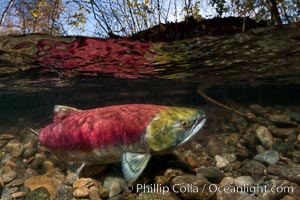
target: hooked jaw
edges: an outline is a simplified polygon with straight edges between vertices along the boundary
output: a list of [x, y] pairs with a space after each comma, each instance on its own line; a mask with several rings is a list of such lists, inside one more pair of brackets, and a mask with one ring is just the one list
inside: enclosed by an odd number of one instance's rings
[[190, 130], [185, 133], [185, 139], [181, 141], [180, 142], [178, 145], [181, 145], [185, 143], [191, 139], [194, 135], [198, 133], [201, 128], [202, 128], [205, 123], [206, 120], [205, 113], [206, 112], [202, 112], [201, 115], [202, 115], [201, 117], [196, 119], [197, 120], [195, 124], [190, 128]]

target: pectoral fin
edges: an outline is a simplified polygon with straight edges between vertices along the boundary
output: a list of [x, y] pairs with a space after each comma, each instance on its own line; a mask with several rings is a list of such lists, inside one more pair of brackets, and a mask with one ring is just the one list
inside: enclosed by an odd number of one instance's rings
[[136, 180], [140, 175], [143, 171], [147, 165], [148, 161], [150, 160], [151, 156], [150, 154], [132, 153], [127, 152], [123, 154], [122, 159], [122, 169], [124, 176], [127, 181], [132, 182]]

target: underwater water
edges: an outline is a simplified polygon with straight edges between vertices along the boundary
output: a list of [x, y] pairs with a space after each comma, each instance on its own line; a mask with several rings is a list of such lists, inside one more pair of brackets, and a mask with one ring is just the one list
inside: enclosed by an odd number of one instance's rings
[[[242, 177], [242, 182], [244, 176], [250, 177], [250, 184], [260, 184], [271, 185], [282, 184], [281, 182], [269, 183], [272, 178], [263, 173], [254, 174], [245, 167], [251, 159], [253, 167], [260, 167], [264, 170], [271, 166], [280, 166], [287, 170], [291, 170], [291, 174], [277, 175], [283, 181], [288, 181], [288, 186], [293, 187], [295, 191], [299, 186], [292, 184], [299, 183], [299, 179], [290, 178], [299, 172], [299, 121], [290, 120], [297, 125], [278, 126], [281, 130], [286, 128], [286, 132], [279, 136], [275, 134], [273, 140], [284, 147], [275, 150], [275, 160], [278, 152], [283, 153], [289, 158], [294, 165], [286, 165], [279, 160], [269, 164], [264, 161], [258, 162], [253, 159], [256, 155], [275, 148], [268, 146], [264, 146], [260, 139], [248, 139], [256, 135], [255, 129], [260, 125], [248, 122], [226, 110], [208, 102], [196, 92], [202, 81], [198, 83], [195, 79], [166, 79], [158, 78], [120, 79], [107, 75], [92, 77], [87, 76], [67, 77], [54, 77], [50, 75], [47, 79], [47, 74], [42, 75], [45, 81], [35, 82], [37, 74], [25, 73], [24, 75], [10, 79], [6, 77], [4, 81], [5, 87], [0, 88], [0, 134], [24, 135], [20, 137], [27, 137], [28, 133], [27, 128], [39, 130], [52, 122], [54, 105], [66, 105], [82, 109], [90, 109], [104, 106], [135, 103], [158, 104], [172, 106], [179, 106], [199, 108], [207, 112], [207, 121], [204, 127], [196, 137], [192, 139], [192, 146], [189, 144], [180, 149], [179, 153], [193, 170], [188, 173], [197, 174], [208, 173], [203, 169], [212, 169], [217, 171], [216, 180], [207, 178], [204, 183], [200, 182], [194, 187], [199, 187], [203, 184], [218, 184], [225, 176], [236, 178]], [[268, 83], [257, 86], [241, 84], [240, 86], [234, 85], [223, 85], [208, 87], [203, 91], [212, 98], [241, 111], [254, 113], [258, 116], [264, 116], [267, 120], [273, 114], [292, 114], [300, 116], [300, 96], [299, 85], [281, 85]], [[35, 176], [17, 176], [11, 180], [6, 180], [2, 189], [5, 198], [21, 193], [21, 199], [30, 194], [30, 190], [10, 185], [13, 181], [20, 180]], [[67, 195], [68, 199], [73, 195], [78, 195], [73, 193], [76, 189], [62, 182], [54, 187], [58, 191], [50, 194], [50, 199], [55, 194], [58, 199], [60, 195]], [[235, 136], [243, 133], [252, 135], [242, 139], [246, 141], [243, 153], [226, 140], [234, 140]], [[18, 159], [23, 157], [25, 151], [16, 157], [7, 157], [5, 153], [9, 142], [4, 142], [2, 146], [2, 167], [9, 159], [14, 163], [18, 163]], [[40, 163], [33, 167], [26, 157], [24, 171], [32, 167], [36, 171], [36, 176], [47, 174], [44, 163]], [[197, 178], [193, 174], [182, 180], [178, 174], [178, 178], [170, 182], [164, 183], [168, 188], [176, 184], [187, 184]], [[221, 161], [216, 160], [215, 155], [233, 155], [235, 159], [225, 167], [219, 166]], [[149, 164], [152, 168], [145, 176], [151, 179], [155, 176], [162, 175], [164, 169], [156, 169], [154, 160]], [[198, 198], [195, 192], [186, 196], [184, 192], [183, 195], [177, 195], [182, 199]], [[56, 168], [67, 177], [66, 167], [59, 168], [59, 163]], [[296, 138], [290, 143], [285, 143], [287, 139], [291, 133]], [[259, 104], [258, 110], [251, 110], [248, 106]], [[210, 192], [206, 199], [214, 198], [215, 192]], [[37, 149], [36, 154], [31, 155], [33, 161], [41, 151]], [[137, 191], [132, 193], [137, 197], [142, 194]], [[283, 193], [295, 197], [295, 192]], [[110, 198], [106, 194], [99, 193], [105, 199]], [[221, 137], [223, 141], [214, 140], [215, 136]], [[1, 170], [4, 177], [7, 170]], [[68, 194], [61, 194], [62, 191], [68, 191]], [[249, 146], [250, 140], [255, 147]], [[34, 188], [27, 183], [33, 192]], [[124, 195], [121, 190], [118, 195]], [[228, 148], [229, 143], [233, 150]], [[234, 168], [235, 164], [241, 166]], [[30, 137], [36, 137], [33, 133]], [[257, 148], [265, 149], [257, 151]], [[171, 197], [163, 195], [167, 199]], [[171, 169], [176, 167], [171, 165]], [[256, 182], [251, 182], [252, 178]]]
[[[47, 79], [47, 74], [36, 74], [26, 73], [21, 76], [15, 76], [2, 78], [2, 82], [3, 86], [0, 90], [0, 129], [2, 133], [11, 128], [40, 128], [52, 121], [54, 105], [66, 105], [80, 109], [90, 109], [112, 105], [138, 103], [149, 104], [158, 104], [172, 106], [200, 107], [209, 103], [197, 93], [197, 88], [202, 86], [203, 79], [198, 82], [194, 79], [185, 78], [177, 79], [148, 78], [130, 79], [121, 79], [106, 75], [93, 77], [85, 76], [74, 77], [70, 78], [66, 77], [53, 77], [52, 73]], [[298, 84], [290, 85], [272, 84], [268, 83], [257, 86], [248, 85], [242, 84], [225, 85], [207, 87], [204, 91], [219, 101], [231, 101], [243, 105], [255, 104], [270, 105], [298, 105], [300, 97], [300, 88]], [[36, 76], [43, 76], [43, 81]], [[194, 76], [199, 76], [195, 73]]]
[[[35, 64], [34, 68], [22, 72], [0, 75], [0, 145], [1, 149], [0, 190], [2, 199], [34, 199], [35, 195], [44, 195], [46, 199], [112, 199], [117, 196], [121, 199], [223, 199], [224, 195], [231, 199], [245, 198], [250, 197], [254, 199], [296, 199], [300, 194], [300, 90], [298, 70], [288, 76], [285, 71], [264, 75], [259, 70], [252, 74], [243, 62], [243, 68], [224, 68], [216, 66], [212, 69], [208, 66], [204, 66], [200, 58], [196, 55], [178, 63], [176, 55], [169, 63], [161, 56], [161, 63], [151, 67], [151, 74], [144, 74], [146, 68], [122, 69], [126, 76], [117, 78], [114, 73], [85, 74], [70, 70], [42, 71], [42, 67]], [[70, 178], [75, 173], [53, 154], [39, 143], [36, 136], [28, 128], [38, 131], [53, 121], [53, 109], [55, 105], [65, 105], [81, 109], [90, 109], [121, 104], [152, 104], [198, 108], [206, 112], [207, 120], [205, 125], [189, 143], [177, 149], [177, 159], [169, 156], [150, 161], [149, 166], [139, 182], [131, 186], [132, 190], [128, 190], [123, 179], [112, 179], [117, 172], [106, 172], [95, 175], [82, 175], [74, 184], [70, 184]], [[210, 97], [245, 115], [241, 115], [225, 109], [206, 99], [197, 92], [198, 88]], [[265, 186], [263, 191], [236, 192], [237, 187], [246, 186], [255, 190], [259, 186]], [[230, 185], [230, 192], [215, 191], [216, 185], [224, 186]], [[161, 192], [162, 186], [169, 191], [168, 195]], [[155, 196], [147, 196], [149, 187], [153, 189], [149, 192]], [[180, 163], [174, 164], [174, 159]], [[157, 167], [157, 162], [163, 164]], [[276, 188], [276, 193], [270, 190]], [[272, 61], [267, 61], [268, 66]], [[116, 189], [116, 184], [121, 186]]]

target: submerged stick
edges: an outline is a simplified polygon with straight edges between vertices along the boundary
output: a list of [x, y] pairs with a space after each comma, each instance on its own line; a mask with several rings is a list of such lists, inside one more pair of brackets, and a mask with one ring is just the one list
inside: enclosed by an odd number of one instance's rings
[[38, 136], [40, 134], [38, 132], [31, 128], [28, 128], [29, 131], [34, 134]]
[[75, 174], [72, 178], [70, 182], [72, 185], [75, 181], [79, 176], [81, 171], [82, 171], [86, 164], [84, 163], [82, 163], [80, 167], [77, 169]]
[[221, 103], [211, 98], [204, 93], [199, 89], [198, 88], [197, 92], [199, 95], [209, 102], [220, 107], [236, 114], [240, 116], [245, 118], [245, 119], [249, 121], [258, 123], [263, 125], [267, 125], [268, 124], [262, 121], [258, 120], [257, 120], [256, 116], [252, 113], [244, 113], [240, 111], [228, 106]]

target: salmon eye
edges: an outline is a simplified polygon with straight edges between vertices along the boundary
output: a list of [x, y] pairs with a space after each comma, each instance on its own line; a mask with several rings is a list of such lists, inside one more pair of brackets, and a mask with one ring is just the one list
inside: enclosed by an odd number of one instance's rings
[[180, 127], [184, 128], [185, 127], [189, 124], [185, 121], [183, 119], [180, 123]]

